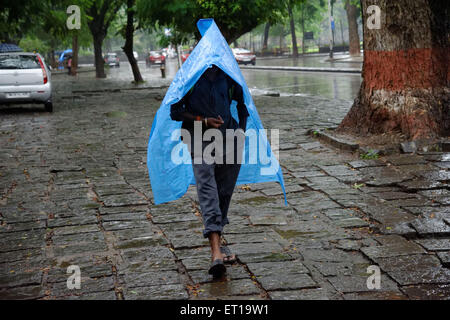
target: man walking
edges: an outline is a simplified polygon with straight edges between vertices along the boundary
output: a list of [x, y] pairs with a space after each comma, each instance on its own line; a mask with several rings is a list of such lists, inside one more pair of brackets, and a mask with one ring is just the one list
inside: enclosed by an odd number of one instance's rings
[[[203, 236], [209, 239], [212, 253], [212, 262], [209, 273], [216, 277], [220, 277], [227, 271], [223, 263], [231, 263], [235, 261], [235, 257], [227, 250], [220, 247], [220, 236], [225, 225], [229, 223], [227, 215], [229, 206], [240, 168], [240, 160], [242, 153], [243, 142], [247, 119], [249, 115], [243, 99], [243, 92], [241, 86], [235, 82], [217, 66], [212, 65], [200, 78], [194, 86], [183, 99], [171, 106], [171, 119], [178, 121], [183, 121], [182, 128], [188, 131], [192, 141], [185, 141], [191, 154], [193, 170], [196, 182], [198, 197], [200, 204], [204, 226]], [[218, 129], [223, 137], [221, 143], [215, 144], [216, 141], [203, 141], [203, 136], [206, 130]], [[210, 161], [203, 156], [205, 148], [214, 143], [214, 160]], [[237, 101], [238, 124], [232, 116], [230, 107], [232, 100]], [[202, 128], [200, 137], [194, 129], [195, 121]], [[196, 148], [194, 144], [201, 144], [201, 148]], [[235, 130], [242, 131], [236, 134]], [[196, 150], [201, 151], [197, 155]]]
[[[229, 223], [227, 214], [235, 185], [275, 181], [279, 183], [284, 193], [284, 183], [281, 168], [267, 140], [264, 129], [248, 88], [231, 49], [215, 23], [213, 19], [199, 19], [197, 26], [202, 38], [176, 74], [153, 120], [147, 150], [147, 164], [155, 206], [176, 200], [185, 194], [191, 184], [196, 184], [204, 225], [204, 236], [210, 240], [212, 261], [209, 271], [214, 277], [221, 277], [226, 271], [224, 263], [235, 262], [235, 257], [226, 246], [220, 247], [220, 239], [224, 226]], [[180, 142], [180, 126], [182, 141]]]

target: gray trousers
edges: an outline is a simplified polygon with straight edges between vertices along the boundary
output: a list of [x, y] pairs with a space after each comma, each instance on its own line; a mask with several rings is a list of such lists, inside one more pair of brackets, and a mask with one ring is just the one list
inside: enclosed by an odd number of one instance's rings
[[[203, 158], [200, 164], [192, 163], [194, 175], [196, 182], [198, 197], [201, 209], [204, 226], [205, 228], [203, 232], [204, 237], [207, 238], [211, 232], [217, 232], [221, 234], [225, 225], [229, 223], [227, 216], [228, 210], [240, 169], [240, 163], [237, 163], [237, 154], [242, 152], [242, 147], [235, 143], [234, 150], [234, 162], [228, 165], [224, 159], [223, 164], [212, 163], [208, 165]], [[211, 143], [203, 142], [202, 150]], [[224, 150], [223, 154], [226, 158], [226, 151]], [[194, 161], [193, 151], [191, 155]]]

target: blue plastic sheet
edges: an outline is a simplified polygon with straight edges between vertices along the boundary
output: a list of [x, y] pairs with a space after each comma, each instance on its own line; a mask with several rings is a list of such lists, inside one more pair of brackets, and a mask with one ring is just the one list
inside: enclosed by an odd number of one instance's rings
[[[200, 19], [197, 24], [202, 38], [175, 76], [154, 119], [150, 134], [147, 153], [147, 164], [155, 205], [175, 200], [183, 196], [186, 192], [190, 184], [195, 184], [191, 160], [186, 145], [176, 138], [176, 133], [181, 127], [181, 122], [173, 121], [170, 116], [171, 105], [181, 100], [199, 79], [205, 70], [215, 65], [226, 73], [243, 88], [244, 100], [250, 115], [247, 121], [247, 133], [258, 133], [258, 143], [256, 146], [252, 137], [246, 137], [244, 152], [244, 160], [238, 177], [237, 184], [261, 183], [273, 181], [279, 183], [281, 187], [286, 200], [282, 171], [278, 162], [271, 149], [265, 134], [259, 134], [264, 129], [243, 76], [231, 50], [213, 19]], [[237, 121], [236, 101], [231, 104], [232, 115]], [[173, 161], [173, 151], [184, 161]], [[259, 156], [261, 152], [264, 156]]]

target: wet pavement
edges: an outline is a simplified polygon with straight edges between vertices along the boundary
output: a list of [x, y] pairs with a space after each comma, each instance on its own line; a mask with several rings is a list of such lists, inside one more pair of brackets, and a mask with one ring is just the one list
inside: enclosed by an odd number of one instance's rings
[[[255, 184], [236, 188], [229, 214], [231, 224], [225, 228], [224, 240], [239, 259], [237, 264], [227, 267], [228, 278], [214, 282], [207, 273], [209, 262], [209, 246], [202, 236], [202, 225], [194, 186], [182, 199], [164, 205], [154, 206], [146, 166], [147, 143], [152, 119], [167, 89], [155, 88], [165, 83], [150, 78], [144, 87], [134, 87], [125, 80], [94, 80], [84, 73], [77, 81], [65, 75], [54, 75], [55, 95], [55, 113], [44, 113], [41, 106], [0, 107], [0, 178], [2, 189], [0, 204], [0, 298], [41, 299], [403, 299], [448, 299], [450, 295], [450, 177], [450, 154], [433, 152], [416, 155], [395, 155], [363, 160], [358, 155], [335, 149], [306, 134], [309, 128], [335, 127], [350, 108], [351, 100], [306, 95], [285, 97], [255, 96], [255, 102], [266, 129], [280, 129], [280, 160], [284, 173], [289, 206], [285, 207], [280, 188], [276, 183]], [[74, 265], [81, 269], [81, 289], [69, 289], [67, 268]], [[379, 288], [373, 288], [368, 267], [381, 269]]]
[[[280, 71], [254, 70], [243, 69], [242, 72], [248, 86], [253, 94], [263, 94], [268, 91], [271, 92], [277, 92], [283, 95], [305, 95], [322, 96], [331, 99], [335, 99], [352, 100], [357, 94], [359, 90], [361, 82], [361, 74], [324, 73], [289, 71]], [[359, 63], [348, 63], [340, 62], [330, 63], [326, 62], [324, 56], [301, 58], [294, 60], [289, 58], [275, 59], [259, 59], [256, 65], [266, 65], [322, 67], [351, 68], [360, 67]], [[109, 72], [108, 86], [130, 86], [130, 82], [133, 80], [130, 67], [127, 62], [121, 62], [121, 68], [112, 68]], [[153, 84], [156, 78], [160, 79], [161, 74], [159, 66], [146, 67], [145, 63], [139, 63], [142, 75], [145, 80], [150, 80]], [[166, 68], [166, 79], [159, 80], [161, 84], [169, 85], [178, 70], [176, 60], [174, 59], [169, 59]], [[88, 78], [92, 78], [91, 73], [82, 76]]]

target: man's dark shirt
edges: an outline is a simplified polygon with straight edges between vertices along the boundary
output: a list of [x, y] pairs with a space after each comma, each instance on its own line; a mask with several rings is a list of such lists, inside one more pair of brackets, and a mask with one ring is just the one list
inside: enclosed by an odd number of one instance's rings
[[[177, 121], [183, 121], [182, 128], [193, 131], [193, 121], [188, 121], [183, 118], [182, 113], [187, 112], [195, 116], [218, 118], [219, 114], [224, 122], [219, 129], [224, 132], [227, 129], [236, 129], [240, 127], [245, 130], [246, 119], [249, 115], [243, 99], [243, 92], [242, 87], [233, 80], [218, 67], [214, 66], [204, 73], [190, 91], [178, 102], [171, 106], [171, 119]], [[233, 118], [231, 114], [230, 105], [232, 100], [237, 101], [237, 109], [239, 120], [239, 125]]]

